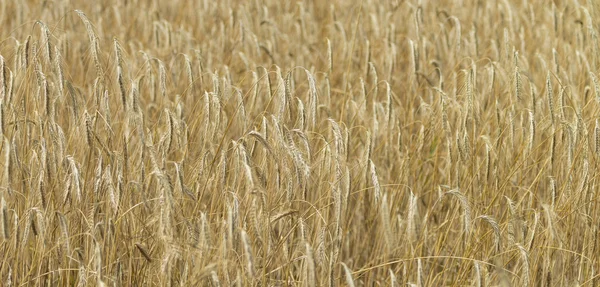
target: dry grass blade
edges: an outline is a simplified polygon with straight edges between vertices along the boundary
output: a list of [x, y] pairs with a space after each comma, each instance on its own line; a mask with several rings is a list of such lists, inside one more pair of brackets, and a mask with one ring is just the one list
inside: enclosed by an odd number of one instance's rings
[[289, 209], [277, 213], [271, 216], [270, 220], [270, 224], [273, 224], [284, 217], [292, 215], [298, 212], [298, 211], [293, 209]]
[[152, 261], [152, 259], [149, 252], [147, 250], [143, 245], [139, 243], [135, 243], [135, 245], [138, 250], [146, 260], [147, 262], [151, 263]]
[[349, 269], [345, 263], [341, 262], [340, 264], [342, 265], [345, 275], [346, 283], [348, 286], [352, 287], [356, 286], [354, 285], [354, 281], [353, 279], [351, 270]]

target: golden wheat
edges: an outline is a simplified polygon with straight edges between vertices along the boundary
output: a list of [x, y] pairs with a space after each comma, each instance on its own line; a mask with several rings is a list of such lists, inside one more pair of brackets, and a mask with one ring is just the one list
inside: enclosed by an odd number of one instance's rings
[[0, 196], [0, 286], [288, 286], [467, 286], [595, 286], [600, 284], [598, 249], [598, 161], [600, 153], [599, 4], [594, 1], [459, 1], [219, 1], [65, 1], [42, 3], [28, 1], [0, 1], [0, 146], [2, 150]]

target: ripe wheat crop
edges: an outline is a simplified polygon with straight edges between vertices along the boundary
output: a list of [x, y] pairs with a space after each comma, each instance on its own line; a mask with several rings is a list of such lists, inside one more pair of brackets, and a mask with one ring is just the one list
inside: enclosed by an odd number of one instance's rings
[[58, 0], [52, 1], [0, 0], [0, 286], [553, 286], [600, 286], [600, 213], [599, 204], [600, 172], [600, 5], [593, 1], [482, 1], [466, 0], [314, 1]]

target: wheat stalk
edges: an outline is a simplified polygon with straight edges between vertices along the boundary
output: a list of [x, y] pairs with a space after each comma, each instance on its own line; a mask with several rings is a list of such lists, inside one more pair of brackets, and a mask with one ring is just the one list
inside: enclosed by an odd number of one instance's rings
[[249, 278], [254, 278], [255, 274], [253, 262], [253, 258], [252, 251], [249, 241], [247, 233], [243, 230], [241, 230], [241, 238], [244, 251], [246, 259], [246, 266]]
[[8, 213], [6, 201], [5, 200], [3, 195], [1, 198], [0, 196], [0, 233], [5, 241], [8, 240], [9, 236], [10, 236], [9, 232], [8, 221]]
[[[94, 63], [96, 70], [96, 74], [99, 79], [103, 76], [103, 71], [102, 67], [100, 63], [99, 54], [99, 46], [97, 37], [93, 30], [93, 26], [87, 17], [83, 12], [79, 10], [75, 10], [76, 14], [80, 17], [83, 23], [88, 34], [89, 40], [91, 44], [91, 52]], [[35, 56], [34, 59], [35, 61]]]

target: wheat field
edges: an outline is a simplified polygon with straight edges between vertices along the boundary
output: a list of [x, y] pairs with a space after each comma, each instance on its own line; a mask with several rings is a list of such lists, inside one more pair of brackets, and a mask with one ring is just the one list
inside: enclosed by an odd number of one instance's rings
[[599, 249], [600, 82], [600, 4], [595, 0], [560, 1], [474, 0], [316, 1], [56, 0], [52, 1], [0, 0], [0, 286], [598, 286], [600, 282]]

